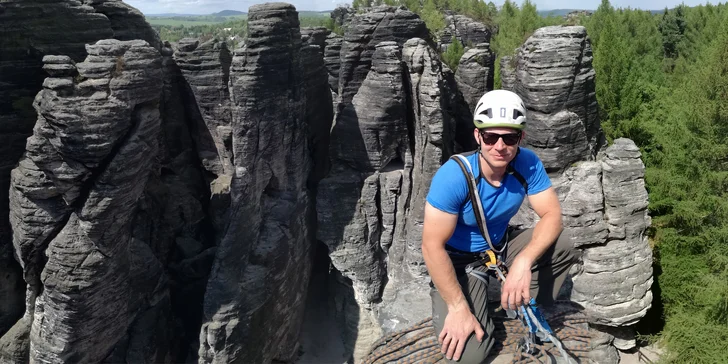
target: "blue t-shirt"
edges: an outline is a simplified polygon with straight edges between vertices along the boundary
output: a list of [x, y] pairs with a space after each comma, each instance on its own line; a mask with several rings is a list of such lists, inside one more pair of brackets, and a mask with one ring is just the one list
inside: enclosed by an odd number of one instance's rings
[[[488, 244], [480, 233], [469, 197], [469, 192], [466, 179], [459, 165], [453, 160], [449, 160], [441, 166], [433, 178], [427, 197], [427, 202], [434, 207], [445, 212], [458, 215], [457, 225], [447, 244], [459, 250], [473, 252], [481, 252], [489, 249]], [[466, 157], [472, 166], [478, 182], [478, 188], [486, 219], [487, 228], [493, 244], [498, 244], [504, 236], [510, 220], [518, 211], [526, 194], [524, 188], [515, 176], [505, 173], [500, 187], [496, 188], [480, 175], [479, 156], [476, 152]], [[534, 152], [525, 148], [521, 147], [519, 153], [511, 163], [514, 169], [520, 173], [528, 183], [528, 195], [534, 195], [547, 189], [551, 186], [551, 182], [540, 160]]]

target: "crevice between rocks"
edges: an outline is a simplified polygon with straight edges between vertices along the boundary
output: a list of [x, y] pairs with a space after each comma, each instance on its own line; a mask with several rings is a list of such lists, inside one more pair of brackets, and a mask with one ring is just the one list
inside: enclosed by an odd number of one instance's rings
[[328, 247], [322, 241], [315, 241], [315, 254], [311, 278], [309, 282], [304, 319], [299, 340], [300, 344], [298, 363], [343, 363], [347, 361], [346, 353], [340, 324], [337, 320], [335, 302], [336, 298], [332, 289], [335, 271], [328, 254]]

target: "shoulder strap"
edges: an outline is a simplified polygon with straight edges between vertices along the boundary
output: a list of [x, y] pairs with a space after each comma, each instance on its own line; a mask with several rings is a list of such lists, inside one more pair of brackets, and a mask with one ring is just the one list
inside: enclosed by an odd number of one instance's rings
[[492, 243], [488, 231], [484, 211], [477, 187], [477, 183], [473, 171], [472, 166], [465, 156], [457, 154], [450, 157], [457, 162], [466, 178], [469, 190], [469, 197], [471, 201], [478, 226], [481, 234], [487, 242], [491, 250], [497, 253], [501, 253], [505, 249], [505, 245], [502, 249], [497, 250]]
[[506, 171], [509, 174], [516, 178], [524, 188], [526, 194], [528, 194], [528, 183], [523, 176], [523, 175], [518, 172], [512, 165], [513, 164], [509, 164]]
[[529, 188], [528, 183], [521, 173], [516, 170], [513, 166], [513, 163], [520, 153], [520, 147], [519, 147], [515, 158], [509, 163], [507, 167], [506, 172], [507, 173], [514, 176], [524, 188], [526, 195], [528, 195], [528, 192]]

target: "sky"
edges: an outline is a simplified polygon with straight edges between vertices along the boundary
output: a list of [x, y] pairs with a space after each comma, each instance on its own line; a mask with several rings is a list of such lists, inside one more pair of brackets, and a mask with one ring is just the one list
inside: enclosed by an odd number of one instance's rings
[[[174, 13], [185, 14], [209, 14], [223, 10], [237, 10], [247, 12], [251, 5], [258, 3], [267, 2], [264, 0], [123, 0], [146, 14]], [[706, 0], [611, 0], [611, 4], [615, 7], [627, 7], [651, 10], [658, 10], [667, 7], [673, 7], [682, 3], [691, 6], [708, 3]], [[533, 0], [539, 10], [564, 9], [584, 9], [593, 10], [598, 7], [600, 0]], [[304, 10], [319, 11], [331, 10], [341, 3], [350, 2], [345, 0], [279, 0], [293, 4], [300, 11]], [[495, 0], [496, 5], [502, 4], [504, 0]], [[519, 4], [521, 0], [515, 0]], [[717, 3], [723, 1], [711, 1]]]

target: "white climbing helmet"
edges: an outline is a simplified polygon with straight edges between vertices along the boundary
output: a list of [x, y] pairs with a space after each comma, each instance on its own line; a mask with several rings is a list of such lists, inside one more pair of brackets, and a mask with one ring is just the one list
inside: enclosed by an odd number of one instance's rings
[[495, 127], [507, 127], [521, 130], [525, 127], [526, 121], [526, 109], [522, 100], [518, 95], [513, 92], [505, 90], [493, 90], [484, 94], [479, 100], [473, 114], [475, 127], [479, 129]]

